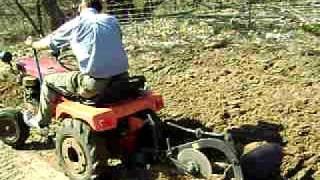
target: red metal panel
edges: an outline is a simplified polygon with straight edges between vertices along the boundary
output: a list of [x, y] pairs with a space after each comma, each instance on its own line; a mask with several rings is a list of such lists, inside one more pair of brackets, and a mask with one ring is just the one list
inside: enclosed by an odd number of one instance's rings
[[79, 103], [65, 100], [65, 101], [57, 105], [56, 112], [56, 117], [57, 119], [65, 115], [84, 120], [91, 126], [93, 130], [98, 131], [104, 131], [116, 128], [118, 124], [119, 119], [128, 116], [137, 112], [149, 109], [150, 110], [156, 111], [160, 110], [163, 106], [163, 101], [161, 95], [151, 92], [149, 92], [144, 95], [138, 98], [120, 102], [113, 104], [104, 106], [106, 107], [99, 108], [91, 106], [84, 105]]
[[[41, 72], [43, 76], [54, 73], [65, 72], [66, 72], [66, 68], [65, 70], [56, 60], [52, 58], [45, 57], [40, 59], [40, 66]], [[25, 57], [20, 59], [16, 62], [19, 64], [24, 68], [26, 74], [36, 77], [38, 77], [38, 74], [35, 60], [33, 59], [35, 58]]]

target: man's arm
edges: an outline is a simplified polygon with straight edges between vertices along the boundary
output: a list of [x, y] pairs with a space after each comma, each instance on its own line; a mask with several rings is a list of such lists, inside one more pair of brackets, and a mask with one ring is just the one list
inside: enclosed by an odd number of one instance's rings
[[[42, 50], [47, 49], [57, 50], [69, 44], [70, 40], [71, 40], [71, 36], [73, 29], [77, 26], [78, 18], [76, 18], [64, 24], [59, 28], [51, 34], [44, 38], [38, 41], [34, 42], [31, 40], [31, 44], [29, 43], [32, 47], [38, 50]], [[29, 41], [30, 41], [30, 40], [26, 40]]]
[[31, 43], [31, 47], [38, 50], [43, 50], [50, 49], [50, 42], [48, 42], [48, 39], [50, 38], [45, 38], [38, 41], [34, 42]]

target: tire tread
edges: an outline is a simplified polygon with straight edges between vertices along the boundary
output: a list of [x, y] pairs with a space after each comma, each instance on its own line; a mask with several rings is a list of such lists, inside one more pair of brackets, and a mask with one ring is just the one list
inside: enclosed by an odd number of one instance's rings
[[[96, 179], [103, 174], [107, 170], [106, 161], [108, 157], [108, 153], [105, 144], [105, 138], [101, 137], [95, 132], [91, 130], [90, 126], [81, 120], [75, 119], [63, 119], [63, 127], [57, 132], [56, 145], [57, 154], [59, 161], [60, 166], [65, 170], [65, 174], [71, 179], [78, 180], [87, 180]], [[88, 166], [89, 170], [87, 170], [85, 174], [79, 178], [72, 177], [72, 174], [68, 172], [64, 166], [63, 159], [61, 153], [61, 148], [64, 138], [68, 136], [71, 136], [77, 140], [84, 149], [87, 158], [90, 158]]]

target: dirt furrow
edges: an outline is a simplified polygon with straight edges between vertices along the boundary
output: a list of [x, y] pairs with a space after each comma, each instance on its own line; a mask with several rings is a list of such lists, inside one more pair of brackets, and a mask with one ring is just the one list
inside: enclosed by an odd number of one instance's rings
[[53, 168], [49, 163], [41, 159], [38, 154], [31, 151], [18, 151], [4, 145], [1, 141], [0, 144], [0, 180], [41, 180], [68, 180], [68, 178], [62, 173]]

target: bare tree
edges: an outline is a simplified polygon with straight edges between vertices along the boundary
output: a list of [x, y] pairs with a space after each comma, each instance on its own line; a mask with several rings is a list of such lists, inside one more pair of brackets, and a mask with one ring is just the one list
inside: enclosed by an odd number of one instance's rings
[[65, 16], [58, 4], [57, 0], [42, 0], [43, 7], [44, 7], [49, 18], [49, 25], [51, 30], [55, 30], [56, 29], [65, 22]]
[[30, 15], [30, 14], [22, 5], [19, 0], [15, 0], [14, 2], [18, 8], [22, 13], [28, 20], [36, 33], [40, 35], [44, 35], [44, 33], [42, 27], [43, 26], [38, 26], [36, 22], [32, 18]]
[[65, 19], [65, 18], [64, 14], [60, 8], [58, 3], [57, 0], [38, 0], [31, 6], [34, 6], [36, 10], [36, 16], [32, 16], [31, 14], [26, 7], [24, 7], [20, 0], [14, 0], [14, 4], [18, 7], [19, 10], [23, 15], [29, 22], [36, 33], [40, 35], [44, 35], [43, 18], [42, 7], [44, 8], [45, 12], [48, 16], [49, 20], [49, 30], [53, 30], [57, 29], [60, 25], [64, 23]]

